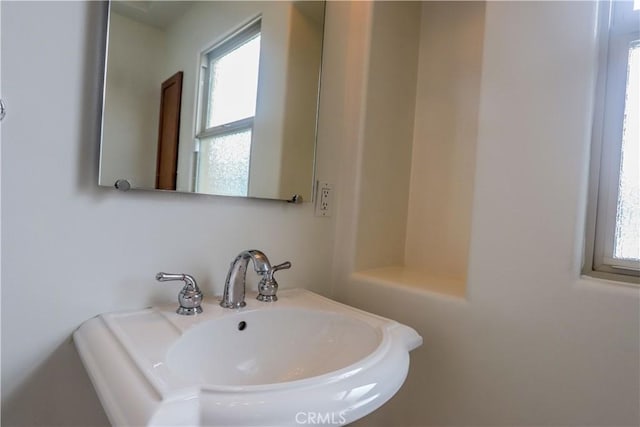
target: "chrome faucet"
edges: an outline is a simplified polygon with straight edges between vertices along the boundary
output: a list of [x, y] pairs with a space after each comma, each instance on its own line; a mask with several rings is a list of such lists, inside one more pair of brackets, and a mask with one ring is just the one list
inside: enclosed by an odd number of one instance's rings
[[257, 299], [264, 302], [273, 302], [278, 300], [276, 294], [278, 285], [274, 277], [274, 273], [279, 270], [291, 268], [291, 262], [286, 262], [272, 267], [268, 259], [264, 253], [258, 250], [247, 250], [240, 253], [232, 262], [226, 278], [223, 296], [220, 305], [225, 308], [240, 308], [246, 306], [245, 299], [246, 275], [249, 259], [253, 264], [255, 272], [261, 276], [258, 288], [259, 294]]

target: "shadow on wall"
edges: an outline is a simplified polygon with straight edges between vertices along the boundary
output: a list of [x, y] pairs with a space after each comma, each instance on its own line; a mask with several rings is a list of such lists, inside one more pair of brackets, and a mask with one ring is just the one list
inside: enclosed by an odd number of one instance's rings
[[71, 339], [66, 339], [39, 367], [23, 384], [2, 403], [2, 426], [33, 426], [37, 425], [56, 426], [110, 426], [109, 422], [102, 408], [92, 385], [83, 367], [82, 363]]

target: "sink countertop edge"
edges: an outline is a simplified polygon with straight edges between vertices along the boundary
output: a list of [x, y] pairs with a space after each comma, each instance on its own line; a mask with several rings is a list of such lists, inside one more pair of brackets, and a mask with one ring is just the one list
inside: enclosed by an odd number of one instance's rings
[[[155, 409], [153, 395], [155, 391], [150, 389], [151, 385], [147, 383], [146, 378], [141, 381], [126, 380], [141, 374], [99, 316], [83, 323], [73, 334], [73, 339], [79, 354], [100, 401], [112, 426], [141, 425], [146, 423]], [[122, 396], [130, 393], [136, 389], [136, 410], [132, 411], [118, 403]], [[109, 376], [109, 371], [116, 371], [125, 370], [126, 375]], [[114, 343], [116, 350], [112, 350], [106, 343]], [[96, 346], [104, 351], [94, 351]], [[117, 376], [120, 380], [114, 381]]]

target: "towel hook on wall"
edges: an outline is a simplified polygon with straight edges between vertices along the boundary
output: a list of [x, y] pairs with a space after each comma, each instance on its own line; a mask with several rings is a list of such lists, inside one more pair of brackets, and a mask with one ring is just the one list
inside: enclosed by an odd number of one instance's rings
[[1, 98], [0, 100], [0, 120], [1, 122], [4, 118], [6, 114], [6, 108], [3, 100]]

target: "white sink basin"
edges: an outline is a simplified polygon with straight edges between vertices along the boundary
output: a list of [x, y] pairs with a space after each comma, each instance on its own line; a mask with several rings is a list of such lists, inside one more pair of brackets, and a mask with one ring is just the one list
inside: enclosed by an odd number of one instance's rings
[[247, 307], [239, 310], [224, 309], [215, 304], [203, 304], [204, 313], [196, 316], [180, 316], [169, 306], [124, 313], [104, 314], [86, 322], [73, 334], [76, 346], [112, 425], [280, 426], [322, 423], [336, 425], [348, 424], [375, 410], [396, 393], [406, 378], [409, 365], [409, 351], [421, 345], [423, 339], [412, 329], [393, 321], [354, 309], [303, 290], [280, 291], [278, 302], [262, 303], [247, 295]]
[[[272, 310], [233, 313], [220, 319], [206, 321], [194, 327], [183, 335], [168, 352], [167, 365], [173, 372], [192, 381], [222, 386], [269, 385], [301, 380], [341, 370], [368, 356], [379, 346], [383, 335], [370, 325], [356, 318], [336, 313], [288, 308], [274, 306]], [[240, 330], [239, 323], [244, 322], [244, 329]], [[196, 371], [193, 366], [200, 367]]]

